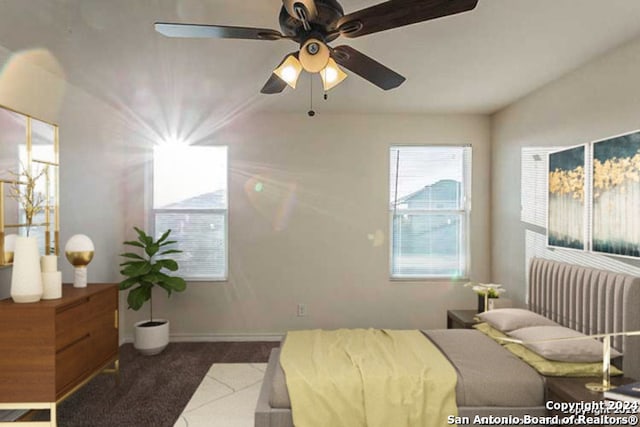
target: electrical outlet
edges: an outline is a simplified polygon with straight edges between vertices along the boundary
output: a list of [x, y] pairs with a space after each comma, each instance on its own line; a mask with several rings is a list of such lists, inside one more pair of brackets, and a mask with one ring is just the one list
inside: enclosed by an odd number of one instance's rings
[[299, 303], [297, 307], [297, 315], [298, 317], [302, 317], [307, 316], [307, 305], [303, 303]]

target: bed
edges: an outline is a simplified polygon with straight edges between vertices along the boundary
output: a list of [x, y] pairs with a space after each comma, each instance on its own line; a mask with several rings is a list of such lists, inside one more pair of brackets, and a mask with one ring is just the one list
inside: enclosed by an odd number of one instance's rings
[[[448, 330], [424, 330], [424, 335], [435, 344], [454, 366], [457, 375], [456, 400], [460, 417], [493, 416], [525, 415], [538, 416], [548, 415], [545, 406], [545, 378], [489, 337], [475, 330], [452, 329]], [[609, 333], [624, 331], [640, 330], [640, 278], [631, 276], [538, 258], [532, 258], [529, 267], [529, 309], [565, 326], [585, 334]], [[280, 349], [274, 349], [271, 353], [255, 412], [255, 427], [293, 427], [290, 401], [283, 371], [279, 362]], [[617, 336], [612, 338], [610, 346], [624, 354], [619, 363], [626, 376], [640, 379], [640, 337]]]

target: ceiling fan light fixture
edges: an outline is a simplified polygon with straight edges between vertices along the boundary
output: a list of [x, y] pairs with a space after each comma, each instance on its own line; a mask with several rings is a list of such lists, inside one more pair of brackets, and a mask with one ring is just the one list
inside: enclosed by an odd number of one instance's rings
[[332, 58], [329, 58], [327, 65], [324, 69], [320, 71], [320, 74], [325, 92], [328, 91], [342, 82], [347, 76], [347, 75], [337, 64]]
[[300, 75], [302, 71], [302, 66], [299, 60], [292, 54], [288, 56], [282, 64], [274, 70], [274, 74], [275, 74], [292, 88], [295, 89]]
[[327, 66], [327, 64], [330, 58], [330, 51], [326, 44], [319, 40], [311, 38], [305, 42], [300, 50], [299, 56], [300, 62], [305, 70], [310, 73], [318, 73]]

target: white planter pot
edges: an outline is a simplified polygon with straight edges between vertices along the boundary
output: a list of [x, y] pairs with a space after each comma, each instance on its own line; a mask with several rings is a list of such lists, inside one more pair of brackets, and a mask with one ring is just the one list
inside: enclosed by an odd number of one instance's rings
[[40, 263], [40, 257], [36, 237], [32, 237], [18, 236], [15, 241], [14, 258], [12, 273], [10, 294], [15, 303], [27, 303], [36, 302], [41, 299], [43, 292], [43, 288]]
[[164, 322], [159, 325], [149, 326], [142, 326], [150, 321], [146, 320], [135, 323], [134, 336], [134, 346], [138, 351], [144, 355], [153, 355], [161, 353], [169, 342], [169, 321], [165, 319], [154, 319], [154, 322]]

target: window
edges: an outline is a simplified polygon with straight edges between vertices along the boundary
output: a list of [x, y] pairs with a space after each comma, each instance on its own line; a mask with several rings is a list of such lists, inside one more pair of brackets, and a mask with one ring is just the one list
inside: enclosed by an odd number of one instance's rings
[[153, 158], [153, 215], [154, 233], [157, 238], [168, 229], [173, 230], [169, 238], [178, 242], [176, 247], [184, 252], [174, 255], [180, 266], [179, 274], [187, 280], [227, 280], [227, 240], [228, 218], [227, 161], [227, 147], [217, 146], [159, 146], [154, 149]]
[[392, 278], [437, 278], [441, 277], [458, 278], [467, 277], [469, 252], [468, 228], [470, 207], [471, 146], [391, 146], [390, 151], [390, 197], [391, 259], [390, 265]]

